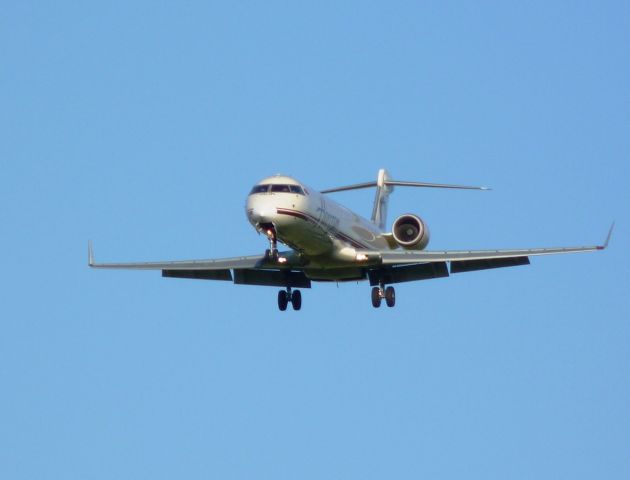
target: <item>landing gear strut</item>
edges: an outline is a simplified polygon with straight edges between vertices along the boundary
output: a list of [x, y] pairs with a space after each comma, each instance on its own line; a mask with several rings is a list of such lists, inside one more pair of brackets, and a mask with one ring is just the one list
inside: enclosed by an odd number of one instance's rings
[[277, 261], [278, 257], [277, 240], [276, 232], [272, 224], [271, 226], [265, 228], [264, 231], [265, 235], [268, 237], [270, 248], [266, 250], [266, 256], [268, 260], [273, 261]]
[[278, 304], [279, 310], [284, 311], [287, 309], [288, 303], [291, 303], [294, 310], [301, 310], [302, 300], [301, 292], [298, 290], [292, 291], [291, 287], [287, 287], [287, 290], [280, 290], [278, 293]]
[[374, 308], [379, 308], [381, 304], [382, 299], [384, 298], [388, 307], [393, 307], [395, 304], [395, 289], [391, 286], [385, 287], [382, 282], [378, 287], [373, 287], [371, 293], [371, 298], [372, 304]]

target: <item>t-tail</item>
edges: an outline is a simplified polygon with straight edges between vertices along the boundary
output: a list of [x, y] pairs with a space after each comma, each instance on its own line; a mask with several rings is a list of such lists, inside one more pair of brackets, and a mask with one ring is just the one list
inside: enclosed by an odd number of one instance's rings
[[387, 220], [387, 212], [389, 199], [389, 195], [393, 192], [393, 187], [388, 184], [389, 179], [390, 180], [388, 172], [384, 169], [379, 169], [376, 185], [376, 190], [371, 220], [374, 223], [382, 230], [384, 231]]
[[471, 186], [408, 181], [395, 180], [391, 179], [388, 173], [385, 169], [379, 169], [378, 176], [376, 182], [368, 182], [344, 186], [324, 190], [320, 193], [328, 193], [359, 189], [376, 187], [376, 191], [371, 219], [381, 230], [385, 229], [389, 196], [393, 192], [394, 186], [459, 189], [476, 190], [490, 190], [490, 188], [485, 186]]

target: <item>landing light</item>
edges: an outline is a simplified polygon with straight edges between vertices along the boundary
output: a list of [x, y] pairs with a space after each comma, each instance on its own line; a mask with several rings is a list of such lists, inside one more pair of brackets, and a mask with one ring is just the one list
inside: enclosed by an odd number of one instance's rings
[[368, 256], [365, 254], [361, 253], [356, 255], [356, 260], [359, 261], [366, 261], [368, 260]]
[[287, 262], [287, 258], [283, 257], [279, 257], [278, 259], [278, 263], [279, 263], [283, 264]]

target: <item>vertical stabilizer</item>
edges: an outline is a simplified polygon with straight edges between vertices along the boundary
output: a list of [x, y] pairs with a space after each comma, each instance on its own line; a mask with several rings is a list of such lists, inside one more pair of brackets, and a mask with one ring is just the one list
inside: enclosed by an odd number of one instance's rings
[[389, 194], [393, 191], [393, 187], [385, 183], [390, 179], [388, 172], [384, 169], [380, 169], [378, 173], [374, 203], [371, 219], [378, 227], [384, 230], [387, 219], [387, 213]]

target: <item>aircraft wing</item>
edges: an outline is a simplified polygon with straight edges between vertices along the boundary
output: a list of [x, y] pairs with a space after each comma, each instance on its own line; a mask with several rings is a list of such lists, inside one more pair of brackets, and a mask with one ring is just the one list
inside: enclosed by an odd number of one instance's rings
[[613, 224], [603, 245], [572, 247], [513, 249], [485, 250], [420, 251], [407, 250], [403, 251], [357, 251], [358, 255], [362, 254], [370, 260], [380, 260], [380, 264], [384, 266], [391, 266], [441, 262], [451, 262], [451, 273], [465, 271], [506, 266], [528, 264], [528, 256], [534, 256], [585, 252], [603, 250], [608, 246], [614, 225]]
[[499, 259], [568, 253], [586, 252], [598, 250], [602, 250], [604, 246], [586, 246], [582, 247], [570, 247], [548, 248], [494, 250], [446, 251], [419, 251], [421, 252], [405, 251], [379, 252], [383, 265], [389, 265], [432, 262], [452, 261], [469, 261]]
[[255, 268], [263, 266], [266, 258], [262, 255], [258, 255], [216, 259], [208, 259], [154, 262], [105, 263], [95, 263], [92, 246], [90, 242], [88, 250], [88, 265], [93, 268], [114, 269], [155, 270], [214, 270], [237, 269]]
[[92, 245], [90, 241], [88, 248], [88, 263], [91, 268], [108, 269], [152, 270], [162, 270], [162, 277], [232, 281], [236, 284], [253, 285], [260, 285], [303, 288], [311, 288], [311, 282], [301, 270], [301, 262], [294, 252], [280, 252], [280, 256], [285, 262], [270, 261], [265, 255], [256, 255], [215, 259], [207, 259], [176, 261], [149, 262], [109, 263], [95, 263]]

